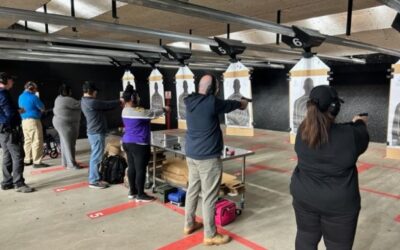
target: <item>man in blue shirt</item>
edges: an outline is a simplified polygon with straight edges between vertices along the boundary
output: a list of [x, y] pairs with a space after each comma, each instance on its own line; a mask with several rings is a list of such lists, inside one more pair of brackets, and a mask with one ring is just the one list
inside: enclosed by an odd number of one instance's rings
[[22, 120], [22, 125], [24, 136], [24, 145], [25, 157], [24, 161], [25, 165], [30, 165], [33, 163], [33, 168], [39, 168], [48, 167], [49, 165], [42, 163], [43, 153], [43, 131], [42, 124], [40, 119], [42, 114], [45, 110], [44, 105], [37, 95], [37, 84], [31, 81], [25, 85], [25, 91], [20, 95], [19, 100], [19, 107], [25, 110], [25, 112], [21, 114]]
[[26, 185], [23, 176], [24, 167], [23, 160], [23, 151], [21, 141], [20, 130], [21, 120], [19, 115], [19, 111], [12, 99], [9, 90], [14, 86], [14, 78], [6, 73], [1, 73], [0, 76], [0, 142], [3, 152], [3, 167], [2, 165], [3, 179], [1, 185], [1, 190], [6, 190], [14, 188], [17, 192], [28, 193], [33, 192], [34, 189]]

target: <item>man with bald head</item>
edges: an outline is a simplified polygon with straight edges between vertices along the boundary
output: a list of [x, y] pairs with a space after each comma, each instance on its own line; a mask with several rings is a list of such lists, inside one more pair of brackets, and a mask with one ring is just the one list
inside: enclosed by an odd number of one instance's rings
[[245, 100], [222, 100], [217, 98], [218, 90], [218, 84], [215, 77], [211, 75], [206, 75], [201, 78], [199, 84], [198, 93], [191, 94], [185, 99], [187, 128], [185, 149], [189, 171], [189, 185], [186, 196], [184, 234], [190, 234], [201, 228], [203, 225], [195, 220], [199, 195], [202, 194], [202, 202], [204, 230], [204, 245], [218, 245], [228, 243], [230, 240], [229, 236], [218, 234], [216, 230], [215, 221], [215, 205], [217, 200], [221, 182], [222, 170], [222, 164], [221, 157], [223, 149], [223, 139], [220, 127], [219, 115], [231, 112], [238, 109], [243, 110], [247, 108], [248, 102]]

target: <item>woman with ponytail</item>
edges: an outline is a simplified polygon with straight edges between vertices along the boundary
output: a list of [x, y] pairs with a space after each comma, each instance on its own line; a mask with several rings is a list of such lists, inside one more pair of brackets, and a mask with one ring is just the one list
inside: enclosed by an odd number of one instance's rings
[[150, 142], [151, 136], [150, 121], [160, 116], [165, 112], [169, 110], [169, 107], [166, 107], [162, 110], [147, 110], [140, 107], [140, 98], [137, 92], [132, 85], [128, 85], [123, 93], [123, 97], [125, 104], [125, 106], [122, 112], [122, 117], [125, 129], [122, 140], [124, 149], [127, 155], [128, 165], [128, 177], [130, 188], [128, 196], [129, 199], [134, 199], [138, 202], [148, 202], [155, 199], [152, 197], [147, 195], [144, 191], [146, 172], [146, 168], [149, 162], [151, 153], [150, 152]]
[[339, 112], [342, 101], [338, 96], [337, 92], [331, 86], [316, 86], [311, 92], [307, 105], [307, 115], [297, 131], [295, 148], [298, 158], [298, 164], [293, 174], [290, 187], [297, 224], [296, 250], [317, 250], [322, 236], [327, 250], [348, 250], [352, 249], [360, 207], [360, 197], [356, 164], [359, 156], [366, 151], [369, 141], [369, 137], [367, 129], [367, 116], [355, 116], [352, 122], [344, 124], [335, 124], [335, 119]]

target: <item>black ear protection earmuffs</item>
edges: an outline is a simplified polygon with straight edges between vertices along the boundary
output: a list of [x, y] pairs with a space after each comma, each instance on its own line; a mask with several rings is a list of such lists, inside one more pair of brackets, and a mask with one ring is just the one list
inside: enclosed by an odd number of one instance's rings
[[341, 108], [341, 104], [338, 98], [336, 98], [334, 102], [331, 103], [328, 109], [328, 111], [332, 116], [336, 117], [339, 113]]
[[37, 86], [36, 83], [35, 83], [31, 81], [30, 81], [26, 83], [25, 88], [30, 91], [34, 91]]
[[206, 92], [207, 95], [218, 95], [219, 91], [219, 85], [217, 80], [215, 76], [210, 74], [211, 78], [212, 78], [212, 82], [209, 86]]

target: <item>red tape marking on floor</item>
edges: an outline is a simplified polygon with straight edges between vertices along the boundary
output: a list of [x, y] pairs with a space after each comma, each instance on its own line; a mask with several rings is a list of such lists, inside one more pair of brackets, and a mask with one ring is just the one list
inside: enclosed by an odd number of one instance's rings
[[[65, 167], [61, 166], [57, 166], [55, 167], [51, 167], [35, 170], [31, 171], [31, 174], [34, 175], [42, 174], [52, 172], [54, 172], [66, 170]], [[80, 164], [80, 167], [83, 168], [88, 168], [88, 165], [86, 164]]]
[[62, 166], [58, 166], [56, 167], [51, 167], [43, 169], [34, 170], [32, 171], [31, 172], [32, 175], [42, 174], [52, 172], [61, 171], [66, 169]]
[[397, 195], [388, 193], [375, 190], [367, 188], [360, 187], [360, 190], [363, 191], [376, 194], [379, 195], [390, 198], [399, 199], [400, 199], [400, 195]]
[[390, 169], [396, 171], [400, 171], [400, 168], [396, 167], [386, 166], [379, 166], [382, 168]]
[[292, 161], [298, 161], [298, 157], [296, 156], [291, 157], [289, 160]]
[[87, 187], [88, 186], [88, 182], [86, 181], [84, 182], [82, 182], [69, 185], [61, 187], [55, 188], [52, 190], [55, 192], [63, 192], [76, 189], [84, 187]]
[[[258, 250], [268, 250], [268, 249], [261, 246], [244, 238], [225, 229], [219, 226], [217, 226], [218, 232], [221, 233], [229, 235], [232, 239], [247, 247], [251, 249]], [[169, 203], [161, 203], [164, 207], [168, 208], [182, 215], [185, 215], [185, 212], [183, 208], [177, 207]], [[202, 221], [202, 218], [197, 216], [196, 219], [198, 221]], [[175, 249], [173, 248], [168, 248], [171, 249]], [[181, 248], [184, 249], [188, 249], [186, 248]], [[193, 247], [195, 246], [190, 246]]]
[[216, 227], [218, 228], [218, 232], [224, 234], [228, 235], [234, 240], [251, 249], [256, 250], [267, 250], [267, 248], [265, 248], [240, 236], [229, 231], [221, 227]]
[[159, 250], [186, 250], [194, 247], [202, 243], [203, 239], [203, 234], [205, 234], [201, 231], [186, 237], [182, 239], [169, 244], [160, 248], [157, 249]]
[[137, 207], [149, 203], [142, 203], [131, 201], [124, 203], [111, 207], [107, 208], [97, 211], [88, 213], [87, 216], [91, 219], [95, 219], [110, 215], [120, 212], [121, 212], [128, 209]]
[[395, 219], [395, 221], [400, 223], [400, 215], [398, 215]]
[[[273, 167], [262, 165], [251, 165], [247, 167], [246, 168], [245, 172], [247, 176], [255, 173], [259, 171], [271, 171], [281, 173], [289, 173], [291, 170], [276, 168], [277, 167]], [[237, 176], [241, 175], [241, 170], [236, 172], [235, 171], [234, 175]]]
[[370, 169], [374, 167], [374, 165], [367, 163], [361, 163], [360, 161], [360, 165], [357, 168], [358, 173], [361, 173]]

